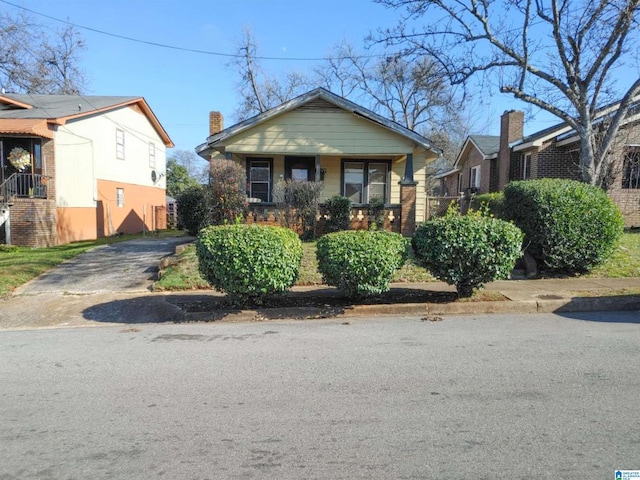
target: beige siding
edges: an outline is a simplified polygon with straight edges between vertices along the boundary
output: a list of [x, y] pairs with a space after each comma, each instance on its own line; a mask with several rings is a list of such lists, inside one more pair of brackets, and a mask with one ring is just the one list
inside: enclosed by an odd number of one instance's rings
[[249, 154], [255, 152], [279, 154], [314, 155], [361, 155], [366, 154], [377, 155], [405, 153], [412, 150], [413, 146], [411, 141], [391, 131], [343, 110], [337, 109], [330, 111], [298, 109], [271, 119], [233, 137], [225, 144], [228, 151]]

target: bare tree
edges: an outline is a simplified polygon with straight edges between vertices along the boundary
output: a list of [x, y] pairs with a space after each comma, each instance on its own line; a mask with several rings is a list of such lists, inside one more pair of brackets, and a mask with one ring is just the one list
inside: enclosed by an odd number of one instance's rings
[[290, 72], [281, 79], [268, 74], [262, 69], [258, 57], [258, 47], [253, 34], [249, 28], [245, 28], [237, 48], [235, 58], [226, 66], [238, 74], [239, 78], [238, 85], [238, 92], [240, 96], [240, 102], [235, 114], [237, 120], [240, 121], [265, 111], [289, 100], [309, 89], [312, 83], [303, 73], [295, 72]]
[[373, 56], [360, 54], [346, 41], [335, 48], [333, 53], [317, 71], [325, 86], [340, 91], [341, 95], [355, 99], [370, 107], [374, 111], [412, 130], [428, 132], [438, 129], [457, 115], [462, 105], [462, 100], [451, 86], [445, 74], [429, 56], [416, 57], [410, 63], [400, 54], [396, 52]]
[[194, 151], [177, 149], [171, 152], [171, 153], [168, 157], [168, 161], [171, 160], [177, 165], [184, 167], [188, 176], [200, 184], [205, 184], [209, 183], [209, 170], [210, 166], [208, 162], [197, 155]]
[[[500, 91], [551, 113], [572, 127], [580, 137], [580, 168], [584, 181], [601, 185], [608, 174], [608, 152], [620, 127], [629, 115], [640, 90], [640, 79], [634, 78], [621, 94], [614, 70], [635, 59], [640, 11], [640, 0], [375, 0], [390, 7], [406, 9], [407, 14], [397, 27], [383, 31], [378, 39], [388, 45], [402, 45], [407, 56], [428, 55], [435, 59], [454, 85], [461, 85], [483, 74], [498, 81]], [[609, 111], [604, 107], [615, 99], [620, 102]], [[608, 113], [609, 121], [599, 124], [599, 118]]]
[[47, 34], [45, 29], [26, 16], [21, 14], [14, 16], [0, 11], [0, 86], [6, 90], [21, 93], [56, 94], [80, 94], [86, 81], [80, 67], [80, 54], [85, 48], [84, 41], [75, 29], [70, 26], [58, 31], [53, 35]]

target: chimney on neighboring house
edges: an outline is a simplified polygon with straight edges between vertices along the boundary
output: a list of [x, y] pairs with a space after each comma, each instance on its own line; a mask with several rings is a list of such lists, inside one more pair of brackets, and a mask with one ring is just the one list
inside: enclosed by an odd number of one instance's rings
[[523, 138], [524, 114], [522, 111], [510, 110], [504, 112], [501, 117], [500, 142], [498, 156], [498, 188], [501, 192], [509, 181], [511, 158], [511, 152], [509, 144], [515, 141]]
[[209, 131], [211, 136], [223, 130], [224, 128], [224, 119], [222, 113], [218, 111], [211, 111], [209, 117]]

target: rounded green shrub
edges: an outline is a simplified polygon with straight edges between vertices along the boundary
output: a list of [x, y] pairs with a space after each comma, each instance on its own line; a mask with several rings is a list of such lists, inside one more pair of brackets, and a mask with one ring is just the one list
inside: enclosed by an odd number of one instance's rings
[[585, 272], [604, 262], [615, 250], [622, 235], [624, 226], [623, 218], [617, 207], [602, 189], [591, 185], [571, 180], [557, 179], [542, 179], [512, 182], [505, 187], [505, 218], [512, 220], [525, 234], [525, 250], [542, 263], [543, 268], [552, 271], [559, 271], [572, 274]]
[[453, 214], [434, 219], [419, 226], [412, 239], [412, 244], [417, 260], [437, 278], [451, 285], [455, 285], [459, 296], [464, 297], [472, 296], [473, 291], [491, 280], [508, 279], [517, 259], [521, 256], [523, 233], [513, 224], [498, 219], [472, 214], [464, 216]]
[[350, 297], [365, 296], [379, 294], [389, 290], [389, 285], [395, 272], [403, 266], [407, 257], [407, 241], [400, 235], [395, 233], [383, 231], [342, 231], [328, 234], [320, 238], [317, 243], [317, 252], [318, 268], [325, 283], [336, 287]]
[[260, 303], [265, 296], [283, 292], [294, 284], [298, 276], [302, 254], [302, 244], [296, 233], [286, 228], [271, 226], [243, 225], [209, 226], [200, 231], [196, 244], [196, 249], [199, 262], [199, 269], [204, 278], [217, 290], [226, 293], [234, 302], [244, 305], [251, 303]]

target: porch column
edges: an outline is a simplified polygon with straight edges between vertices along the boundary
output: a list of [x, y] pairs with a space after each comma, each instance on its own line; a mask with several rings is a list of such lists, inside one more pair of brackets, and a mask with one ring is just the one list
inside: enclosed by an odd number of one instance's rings
[[418, 183], [414, 181], [413, 170], [413, 153], [406, 154], [404, 178], [399, 182], [400, 186], [401, 216], [400, 223], [400, 233], [406, 237], [411, 237], [415, 231], [416, 223], [416, 192]]
[[400, 226], [400, 233], [406, 237], [411, 237], [415, 231], [416, 225], [416, 196], [417, 182], [407, 182], [403, 181], [399, 182], [400, 186], [401, 213]]
[[414, 170], [413, 163], [413, 155], [414, 154], [410, 153], [406, 155], [405, 168], [404, 176], [402, 182], [414, 183], [413, 171]]

